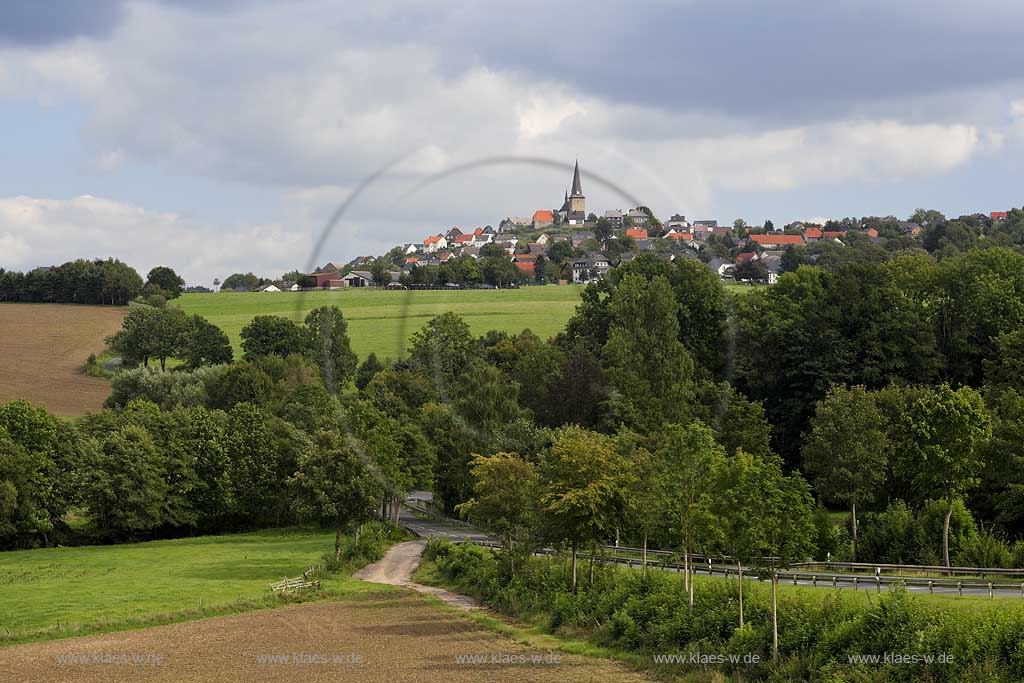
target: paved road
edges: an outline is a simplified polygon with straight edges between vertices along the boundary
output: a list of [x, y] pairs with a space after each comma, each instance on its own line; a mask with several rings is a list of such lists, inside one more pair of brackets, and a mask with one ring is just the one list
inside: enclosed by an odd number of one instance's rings
[[[494, 538], [467, 525], [436, 519], [426, 519], [416, 516], [409, 510], [403, 507], [400, 517], [401, 524], [423, 538], [445, 538], [452, 541], [493, 542]], [[859, 583], [856, 591], [877, 591], [873, 574], [862, 574], [815, 572], [818, 577], [816, 587], [810, 579], [799, 578], [795, 585], [833, 590], [832, 583], [833, 575], [837, 578], [836, 590], [855, 590], [851, 580], [856, 575]], [[993, 596], [1000, 598], [1010, 598], [1023, 599], [1019, 586], [1011, 589], [997, 587], [993, 591]], [[973, 588], [964, 586], [963, 596], [980, 597], [988, 597], [988, 590], [984, 587]], [[954, 586], [943, 586], [935, 585], [934, 594], [957, 595], [959, 590]], [[926, 594], [930, 591], [927, 586], [910, 585], [906, 587], [909, 592]], [[791, 574], [780, 570], [780, 583], [793, 585]], [[707, 565], [695, 562], [694, 571], [701, 574], [709, 574]], [[715, 565], [711, 573], [718, 576], [723, 576], [725, 565]], [[881, 590], [891, 590], [894, 586], [883, 582], [881, 586]], [[735, 566], [730, 568], [729, 578], [736, 579]], [[745, 577], [754, 577], [753, 573], [745, 569]], [[656, 566], [653, 560], [649, 560], [649, 566]], [[634, 561], [633, 566], [638, 569], [638, 562]], [[668, 570], [679, 572], [679, 567]]]
[[467, 525], [462, 525], [418, 516], [409, 509], [403, 506], [399, 516], [400, 524], [422, 538], [443, 538], [453, 541], [487, 542], [495, 540], [491, 536]]

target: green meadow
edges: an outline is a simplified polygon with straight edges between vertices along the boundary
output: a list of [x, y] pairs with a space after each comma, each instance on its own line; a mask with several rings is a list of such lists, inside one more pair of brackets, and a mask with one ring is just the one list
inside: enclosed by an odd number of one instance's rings
[[[0, 644], [137, 627], [276, 605], [268, 585], [286, 576], [295, 578], [333, 548], [334, 533], [314, 530], [289, 529], [119, 545], [40, 549], [0, 552]], [[332, 596], [375, 587], [339, 574], [325, 576], [321, 587]]]
[[301, 321], [311, 309], [332, 304], [342, 310], [348, 322], [352, 348], [361, 359], [373, 351], [380, 357], [399, 358], [407, 351], [409, 337], [433, 317], [451, 310], [464, 318], [474, 334], [479, 335], [493, 329], [515, 333], [529, 329], [545, 340], [561, 331], [573, 313], [583, 289], [580, 285], [550, 285], [501, 290], [464, 290], [384, 291], [368, 289], [270, 293], [259, 292], [237, 293], [185, 294], [175, 302], [188, 313], [201, 315], [225, 331], [237, 351], [240, 347], [240, 331], [256, 315], [277, 315]]

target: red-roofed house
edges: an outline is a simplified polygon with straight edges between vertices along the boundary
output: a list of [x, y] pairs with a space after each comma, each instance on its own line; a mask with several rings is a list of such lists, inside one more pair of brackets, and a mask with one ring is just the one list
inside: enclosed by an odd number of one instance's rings
[[846, 231], [823, 231], [823, 238], [828, 239], [834, 239], [846, 237]]
[[454, 242], [456, 246], [462, 245], [463, 246], [470, 244], [474, 241], [476, 235], [470, 234], [462, 234], [455, 237]]
[[407, 264], [414, 264], [419, 262], [419, 258], [417, 257], [409, 257], [405, 260]]
[[873, 228], [868, 228], [865, 232], [866, 235], [872, 238], [875, 238], [879, 236], [879, 234], [877, 230]]
[[535, 229], [540, 227], [552, 225], [554, 222], [554, 216], [552, 211], [548, 210], [537, 210], [533, 216], [533, 228]]
[[756, 252], [745, 252], [737, 255], [735, 260], [735, 264], [738, 265], [742, 263], [751, 262], [757, 259], [758, 256]]
[[812, 241], [817, 240], [822, 238], [823, 234], [822, 229], [815, 227], [809, 227], [804, 232], [804, 237], [806, 241]]
[[440, 234], [426, 238], [423, 243], [425, 250], [429, 253], [434, 253], [440, 250], [446, 249], [448, 246], [448, 242], [444, 235]]
[[759, 246], [764, 248], [779, 247], [793, 245], [804, 245], [804, 239], [802, 235], [770, 234], [755, 234], [750, 236], [750, 239], [754, 241]]
[[515, 264], [519, 269], [520, 271], [529, 276], [535, 275], [535, 270], [536, 266], [535, 262], [531, 261], [520, 261], [516, 260]]
[[626, 236], [631, 237], [635, 239], [648, 239], [648, 233], [647, 229], [643, 228], [626, 228]]
[[993, 211], [990, 215], [992, 220], [1002, 220], [1008, 217], [1008, 211]]
[[683, 241], [691, 241], [695, 238], [692, 233], [684, 232], [680, 232], [671, 230], [663, 236], [668, 239], [673, 239]]

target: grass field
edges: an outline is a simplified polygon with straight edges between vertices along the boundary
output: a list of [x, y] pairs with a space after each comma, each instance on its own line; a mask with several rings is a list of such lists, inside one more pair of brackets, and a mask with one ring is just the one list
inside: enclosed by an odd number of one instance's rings
[[[101, 631], [260, 607], [270, 596], [268, 584], [285, 576], [296, 577], [333, 547], [333, 533], [301, 530], [273, 530], [246, 534], [215, 536], [121, 545], [27, 550], [0, 553], [0, 626], [0, 643]], [[350, 592], [369, 585], [339, 575], [325, 578], [323, 588], [338, 593]]]
[[76, 415], [101, 408], [111, 386], [106, 380], [85, 375], [81, 370], [89, 355], [102, 353], [105, 346], [104, 338], [119, 330], [127, 308], [72, 305], [0, 303], [0, 403], [20, 398], [42, 405], [55, 414]]
[[371, 289], [359, 289], [290, 293], [223, 293], [183, 295], [177, 302], [186, 312], [200, 314], [224, 330], [238, 351], [241, 329], [256, 315], [278, 315], [301, 321], [308, 311], [319, 306], [334, 305], [341, 308], [348, 322], [353, 349], [361, 359], [373, 351], [380, 357], [398, 358], [407, 351], [409, 337], [433, 317], [447, 311], [456, 312], [465, 319], [474, 334], [482, 334], [492, 329], [517, 333], [527, 328], [545, 339], [561, 331], [575, 309], [583, 287], [578, 285], [557, 286], [551, 285], [504, 290], [422, 291], [382, 291]]

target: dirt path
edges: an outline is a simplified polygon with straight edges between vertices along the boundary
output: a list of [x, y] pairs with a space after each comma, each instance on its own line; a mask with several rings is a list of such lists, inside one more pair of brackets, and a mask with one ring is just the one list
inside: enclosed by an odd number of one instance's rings
[[356, 578], [373, 583], [402, 586], [418, 592], [435, 596], [444, 602], [462, 610], [478, 609], [479, 607], [471, 598], [438, 588], [412, 582], [411, 577], [419, 562], [426, 545], [425, 541], [412, 541], [397, 544], [391, 547], [381, 560], [364, 568], [352, 576]]

